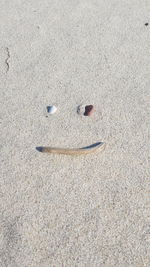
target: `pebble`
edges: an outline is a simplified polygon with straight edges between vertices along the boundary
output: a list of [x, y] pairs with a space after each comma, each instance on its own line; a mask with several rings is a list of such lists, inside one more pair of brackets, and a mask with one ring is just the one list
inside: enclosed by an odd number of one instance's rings
[[92, 105], [81, 105], [79, 106], [78, 107], [77, 112], [79, 115], [90, 116], [91, 116], [94, 111], [94, 106]]
[[54, 106], [47, 106], [47, 112], [52, 115], [53, 114], [57, 111], [57, 107], [53, 105]]

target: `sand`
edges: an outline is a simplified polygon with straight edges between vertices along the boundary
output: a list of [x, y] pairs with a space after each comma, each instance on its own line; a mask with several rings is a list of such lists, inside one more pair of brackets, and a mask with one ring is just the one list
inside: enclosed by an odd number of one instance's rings
[[[21, 267], [113, 267], [146, 267], [150, 266], [150, 225], [149, 172], [148, 157], [149, 147], [148, 130], [150, 114], [148, 103], [150, 87], [150, 0], [128, 0], [32, 0], [28, 1], [20, 0], [0, 0], [0, 7], [0, 152], [1, 156], [0, 201], [0, 267]], [[106, 149], [101, 153], [78, 157], [42, 154], [36, 150], [37, 146], [82, 147], [99, 141], [108, 143]], [[94, 105], [95, 111], [91, 117], [79, 116], [76, 111], [79, 104]], [[56, 105], [58, 110], [54, 115], [46, 117], [46, 105]]]

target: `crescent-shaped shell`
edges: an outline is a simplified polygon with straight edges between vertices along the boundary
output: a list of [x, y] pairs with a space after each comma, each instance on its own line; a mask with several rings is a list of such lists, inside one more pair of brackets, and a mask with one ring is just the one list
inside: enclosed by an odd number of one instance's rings
[[92, 153], [97, 151], [101, 151], [105, 148], [106, 144], [102, 142], [98, 142], [93, 144], [92, 145], [80, 148], [67, 148], [51, 147], [39, 147], [35, 148], [40, 152], [47, 153], [59, 154], [72, 155], [83, 155]]

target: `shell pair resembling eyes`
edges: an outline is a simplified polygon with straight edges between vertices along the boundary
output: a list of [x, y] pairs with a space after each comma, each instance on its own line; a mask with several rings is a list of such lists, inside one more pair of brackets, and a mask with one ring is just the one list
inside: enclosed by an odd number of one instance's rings
[[[77, 108], [77, 112], [79, 115], [90, 116], [91, 116], [94, 111], [94, 106], [92, 105], [79, 105]], [[53, 115], [55, 112], [56, 114], [57, 108], [55, 105], [51, 105], [53, 106], [48, 106], [46, 107], [47, 111], [48, 114]]]

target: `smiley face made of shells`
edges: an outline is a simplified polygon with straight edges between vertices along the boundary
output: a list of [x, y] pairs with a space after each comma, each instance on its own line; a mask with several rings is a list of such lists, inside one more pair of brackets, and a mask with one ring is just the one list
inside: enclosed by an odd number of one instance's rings
[[[98, 151], [103, 151], [106, 146], [107, 145], [103, 142], [98, 142], [91, 145], [85, 147], [77, 148], [69, 148], [51, 147], [36, 147], [36, 148], [39, 152], [48, 153], [58, 154], [73, 155], [84, 155], [92, 153]], [[94, 109], [93, 105], [81, 105], [77, 107], [77, 112], [79, 115], [90, 116], [93, 114], [94, 110]], [[47, 106], [47, 114], [48, 112], [51, 116], [52, 115], [57, 111], [57, 107], [55, 106]]]

